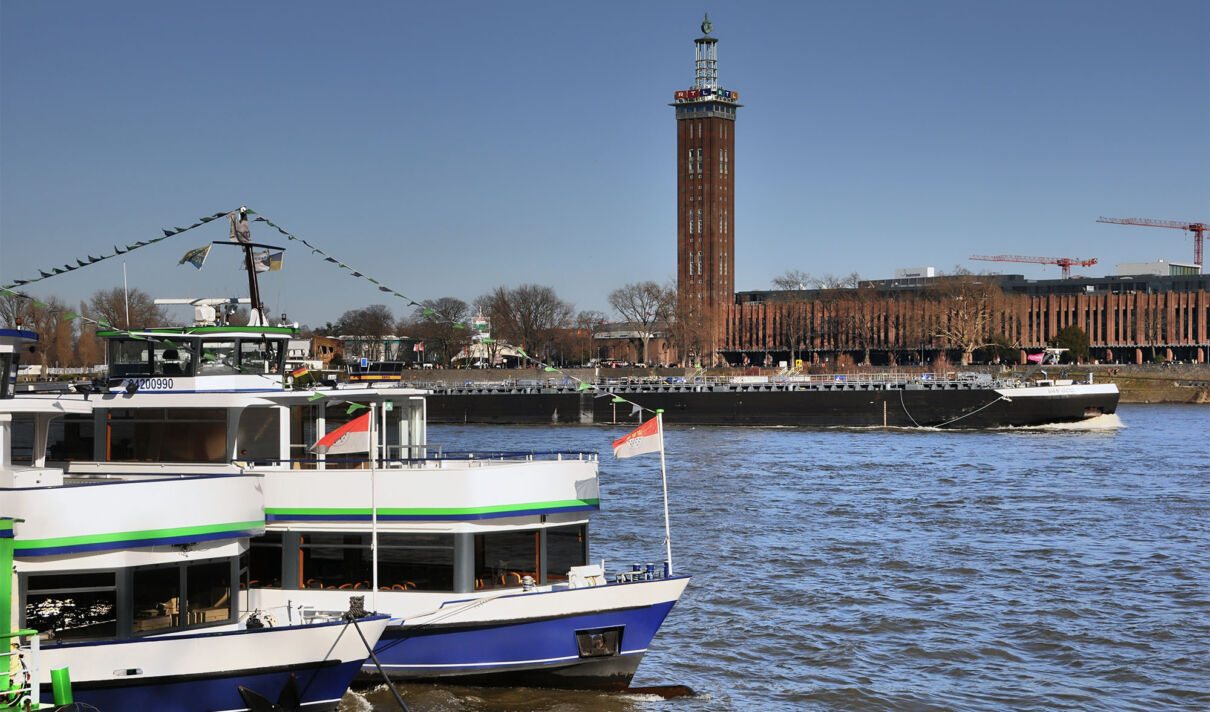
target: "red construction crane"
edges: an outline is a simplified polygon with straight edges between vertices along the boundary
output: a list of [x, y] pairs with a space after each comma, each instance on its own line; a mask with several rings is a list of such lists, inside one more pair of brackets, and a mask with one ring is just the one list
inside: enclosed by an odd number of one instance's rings
[[1044, 264], [1054, 264], [1062, 267], [1062, 279], [1069, 279], [1072, 265], [1089, 266], [1097, 264], [1097, 258], [1084, 259], [1076, 258], [1033, 257], [1029, 256], [1009, 255], [983, 256], [976, 255], [969, 258], [973, 260], [1014, 262]]
[[1199, 266], [1199, 272], [1203, 264], [1203, 241], [1210, 226], [1205, 223], [1199, 222], [1194, 223], [1177, 221], [1137, 218], [1120, 219], [1100, 217], [1097, 222], [1116, 224], [1148, 226], [1182, 229], [1194, 234], [1194, 263]]

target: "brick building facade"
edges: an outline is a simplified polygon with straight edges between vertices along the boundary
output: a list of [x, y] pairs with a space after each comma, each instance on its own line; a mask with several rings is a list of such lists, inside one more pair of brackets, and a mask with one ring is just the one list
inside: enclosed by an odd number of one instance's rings
[[[867, 349], [871, 363], [931, 360], [944, 351], [956, 357], [960, 348], [937, 334], [954, 316], [954, 304], [947, 300], [905, 295], [860, 295], [858, 290], [839, 290], [833, 298], [797, 301], [732, 304], [722, 312], [724, 337], [719, 351], [730, 364], [764, 362], [767, 353], [775, 362], [798, 357], [809, 362], [847, 353], [858, 362], [865, 360]], [[987, 342], [1000, 335], [1023, 349], [1040, 349], [1065, 326], [1076, 325], [1089, 336], [1091, 358], [1106, 362], [1139, 363], [1156, 358], [1204, 363], [1210, 353], [1210, 291], [1184, 292], [1029, 296], [1025, 295], [998, 295], [988, 303], [989, 318], [981, 333]]]

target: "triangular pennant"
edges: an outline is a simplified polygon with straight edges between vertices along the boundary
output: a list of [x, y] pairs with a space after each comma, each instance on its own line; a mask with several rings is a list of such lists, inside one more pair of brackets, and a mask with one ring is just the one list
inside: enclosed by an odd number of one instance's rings
[[390, 293], [393, 291], [389, 287], [379, 286], [379, 291]]
[[88, 264], [81, 260], [81, 259], [77, 258], [76, 261], [78, 266], [81, 267], [85, 266]]
[[623, 398], [615, 396], [612, 400], [611, 402], [616, 403], [626, 403], [627, 401]]
[[577, 391], [581, 391], [590, 389], [593, 387], [591, 384], [581, 381], [577, 387]]
[[164, 237], [168, 237], [173, 235], [177, 233], [174, 232], [167, 229], [161, 229], [164, 234]]
[[215, 219], [214, 217], [204, 217], [200, 218], [201, 223], [207, 223]]
[[40, 269], [39, 270], [39, 274], [40, 272], [42, 278], [47, 278], [51, 276], [53, 276], [52, 275]]
[[68, 312], [63, 315], [62, 320], [66, 321], [69, 320], [73, 320], [80, 317], [79, 315], [69, 312]]
[[316, 393], [308, 398], [308, 401], [315, 401], [327, 397], [321, 393]]
[[355, 412], [360, 409], [368, 408], [368, 406], [362, 404], [356, 403], [351, 403], [347, 409], [346, 414], [351, 414]]
[[556, 368], [551, 366], [547, 366], [544, 368], [544, 372], [556, 372], [559, 370]]
[[453, 325], [452, 323], [452, 328], [457, 329], [464, 329], [466, 328], [463, 324], [459, 323], [454, 323]]

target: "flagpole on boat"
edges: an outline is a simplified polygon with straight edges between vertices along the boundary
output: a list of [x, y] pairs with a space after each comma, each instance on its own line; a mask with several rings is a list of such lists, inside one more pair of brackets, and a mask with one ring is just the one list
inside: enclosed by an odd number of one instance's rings
[[378, 571], [378, 541], [376, 491], [376, 460], [377, 452], [375, 403], [371, 402], [369, 417], [370, 469], [371, 497], [371, 552], [372, 574], [371, 607], [373, 611], [377, 612]]
[[670, 529], [668, 497], [662, 418], [663, 409], [656, 409], [657, 429], [659, 434], [661, 469], [665, 526], [665, 536], [667, 573], [670, 577], [673, 572], [672, 554], [671, 550]]

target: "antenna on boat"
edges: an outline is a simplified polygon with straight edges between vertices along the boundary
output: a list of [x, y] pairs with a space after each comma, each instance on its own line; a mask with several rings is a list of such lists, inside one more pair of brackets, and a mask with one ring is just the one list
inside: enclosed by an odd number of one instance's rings
[[[232, 221], [231, 237], [229, 241], [213, 241], [213, 245], [238, 246], [243, 248], [245, 267], [248, 273], [249, 291], [251, 302], [249, 320], [249, 326], [263, 326], [268, 325], [269, 321], [261, 299], [258, 283], [255, 256], [253, 252], [253, 248], [284, 251], [283, 247], [251, 242], [251, 233], [247, 224], [248, 208], [242, 205], [238, 210], [228, 215]], [[238, 221], [235, 216], [238, 212]]]

